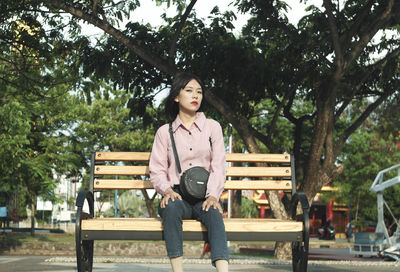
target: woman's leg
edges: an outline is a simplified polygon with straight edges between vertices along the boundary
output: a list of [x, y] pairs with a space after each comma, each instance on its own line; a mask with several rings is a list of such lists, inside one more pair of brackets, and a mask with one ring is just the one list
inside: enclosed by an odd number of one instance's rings
[[[217, 265], [216, 261], [221, 260], [226, 262], [218, 262], [221, 266], [221, 268], [228, 264], [229, 257], [228, 254], [227, 241], [224, 223], [223, 218], [218, 209], [211, 208], [207, 211], [203, 211], [201, 208], [202, 202], [196, 203], [193, 208], [193, 217], [203, 223], [207, 229], [208, 233], [208, 242], [210, 243], [211, 251], [211, 257], [213, 265]], [[224, 270], [217, 270], [220, 271], [226, 271]]]
[[221, 260], [216, 260], [215, 263], [216, 268], [218, 272], [228, 272], [228, 261], [226, 260], [219, 259]]
[[181, 255], [180, 257], [170, 258], [171, 265], [173, 272], [183, 272], [183, 258]]
[[162, 218], [164, 232], [163, 233], [169, 258], [174, 258], [183, 256], [183, 249], [182, 226], [182, 219], [186, 218], [190, 218], [191, 214], [191, 208], [189, 204], [184, 201], [178, 200], [180, 199], [175, 199], [175, 201], [169, 200], [168, 205], [164, 208], [159, 208], [159, 213]]

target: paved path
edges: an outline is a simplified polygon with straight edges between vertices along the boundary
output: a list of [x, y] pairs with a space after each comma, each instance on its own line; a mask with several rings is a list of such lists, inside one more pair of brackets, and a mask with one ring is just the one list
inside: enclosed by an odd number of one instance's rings
[[[74, 257], [57, 257], [35, 256], [0, 256], [0, 272], [19, 272], [25, 271], [34, 272], [41, 271], [68, 272], [77, 271]], [[308, 272], [337, 272], [341, 271], [346, 272], [377, 272], [400, 271], [400, 263], [394, 263], [378, 261], [365, 261], [361, 262], [349, 261], [310, 261]], [[142, 263], [133, 263], [128, 261], [135, 261], [135, 259], [125, 258], [113, 258], [99, 257], [95, 259], [93, 271], [106, 272], [110, 271], [121, 272], [131, 271], [144, 272], [162, 272], [171, 271], [170, 266], [165, 259], [149, 258]], [[230, 267], [230, 271], [262, 272], [273, 272], [292, 271], [290, 263], [279, 262], [271, 260], [259, 258], [253, 259], [233, 259]], [[195, 259], [186, 261], [191, 262], [183, 264], [185, 271], [196, 272], [216, 271], [207, 261]]]

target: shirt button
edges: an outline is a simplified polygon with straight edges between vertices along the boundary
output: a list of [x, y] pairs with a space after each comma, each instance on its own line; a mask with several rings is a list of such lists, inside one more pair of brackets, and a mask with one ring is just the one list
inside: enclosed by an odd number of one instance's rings
[[189, 163], [189, 166], [192, 166], [192, 163]]
[[192, 148], [190, 148], [190, 151], [192, 151]]
[[189, 135], [191, 135], [191, 132], [189, 132]]

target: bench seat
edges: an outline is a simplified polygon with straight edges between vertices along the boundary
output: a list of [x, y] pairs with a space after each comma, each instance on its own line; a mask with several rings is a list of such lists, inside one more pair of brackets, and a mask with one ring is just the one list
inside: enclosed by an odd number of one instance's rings
[[[90, 219], [82, 220], [81, 225], [83, 240], [163, 240], [161, 219], [151, 218], [92, 218]], [[302, 222], [291, 220], [267, 219], [253, 219], [231, 218], [229, 219], [224, 219], [228, 240], [245, 241], [292, 241], [301, 240], [303, 226]], [[183, 220], [184, 240], [202, 240], [207, 231], [205, 227], [199, 222], [195, 220]]]

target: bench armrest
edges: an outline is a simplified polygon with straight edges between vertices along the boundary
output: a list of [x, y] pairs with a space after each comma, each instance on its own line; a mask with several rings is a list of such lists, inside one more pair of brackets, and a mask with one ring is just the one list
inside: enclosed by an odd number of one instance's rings
[[90, 214], [93, 218], [94, 214], [94, 196], [92, 192], [88, 190], [86, 190], [79, 192], [79, 193], [76, 200], [76, 206], [81, 209], [82, 209], [83, 206], [86, 199], [87, 200], [89, 207]]
[[294, 212], [296, 211], [298, 202], [300, 201], [301, 207], [304, 210], [302, 211], [310, 209], [309, 208], [309, 204], [306, 196], [304, 192], [296, 192], [292, 197], [292, 208], [294, 213], [292, 213], [292, 216], [295, 216], [296, 213]]
[[[292, 211], [292, 218], [295, 220], [304, 222], [303, 223], [303, 241], [308, 252], [309, 236], [310, 232], [309, 217], [309, 209], [310, 207], [306, 196], [304, 192], [297, 192], [293, 195], [292, 200], [292, 207], [291, 205]], [[297, 214], [297, 207], [300, 200], [301, 210], [302, 208], [302, 214]]]

